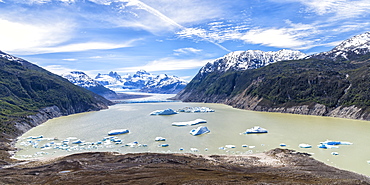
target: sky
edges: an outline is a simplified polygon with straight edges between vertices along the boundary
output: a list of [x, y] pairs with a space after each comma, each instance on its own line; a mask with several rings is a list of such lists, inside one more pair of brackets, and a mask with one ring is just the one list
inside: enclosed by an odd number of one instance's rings
[[83, 71], [93, 78], [99, 73], [106, 74], [112, 71], [122, 74], [133, 73], [142, 69], [154, 74], [164, 74], [175, 75], [188, 81], [194, 77], [202, 66], [233, 51], [257, 50], [268, 51], [277, 51], [283, 49], [298, 50], [307, 54], [311, 54], [330, 50], [342, 41], [356, 35], [370, 31], [370, 0], [364, 0], [0, 0], [0, 50], [18, 57], [25, 59], [59, 75], [71, 71]]

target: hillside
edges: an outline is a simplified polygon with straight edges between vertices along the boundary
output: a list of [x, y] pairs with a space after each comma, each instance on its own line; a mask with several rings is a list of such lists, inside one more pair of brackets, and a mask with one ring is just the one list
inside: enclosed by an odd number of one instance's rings
[[[331, 53], [338, 52], [338, 48], [345, 48], [343, 47], [336, 47], [331, 52], [327, 52], [320, 55], [315, 55], [303, 60], [281, 61], [256, 69], [250, 69], [241, 71], [229, 70], [225, 72], [217, 71], [205, 74], [200, 71], [183, 91], [182, 91], [175, 97], [183, 101], [198, 102], [209, 102], [224, 103], [239, 108], [251, 110], [315, 115], [340, 117], [358, 119], [370, 120], [370, 94], [369, 90], [370, 84], [369, 80], [370, 55], [368, 52], [353, 54], [353, 51], [357, 49], [355, 44], [349, 44], [356, 39], [350, 39], [343, 42], [340, 46], [347, 45], [351, 45], [350, 50], [343, 49], [340, 51], [341, 55], [331, 55], [327, 58], [319, 57]], [[361, 43], [361, 48], [364, 42], [358, 42], [357, 39], [355, 43]], [[335, 59], [331, 56], [339, 56]], [[347, 60], [342, 59], [345, 55]]]
[[0, 52], [0, 105], [1, 109], [0, 116], [0, 132], [2, 137], [14, 137], [51, 118], [70, 114], [88, 111], [94, 111], [106, 108], [111, 102], [98, 95], [78, 86], [74, 85], [67, 80], [59, 76], [49, 72], [41, 68], [22, 59]]

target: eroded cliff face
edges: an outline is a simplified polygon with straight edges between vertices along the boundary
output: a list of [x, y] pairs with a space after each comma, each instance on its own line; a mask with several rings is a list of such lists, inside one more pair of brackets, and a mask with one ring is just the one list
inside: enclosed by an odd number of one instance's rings
[[370, 121], [370, 115], [361, 108], [359, 108], [354, 105], [347, 107], [343, 106], [339, 106], [335, 108], [330, 108], [322, 104], [306, 105], [295, 106], [287, 107], [268, 107], [259, 104], [264, 98], [253, 97], [249, 95], [242, 93], [230, 99], [224, 100], [223, 103], [231, 106], [235, 108], [250, 110], [256, 111], [273, 112], [285, 113], [296, 114], [308, 115], [323, 116], [336, 117], [340, 118], [355, 119], [366, 120]]

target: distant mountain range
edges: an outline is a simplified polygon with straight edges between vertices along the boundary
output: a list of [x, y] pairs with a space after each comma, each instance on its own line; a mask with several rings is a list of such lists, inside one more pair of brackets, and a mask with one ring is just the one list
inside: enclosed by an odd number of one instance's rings
[[224, 103], [239, 108], [251, 110], [329, 116], [370, 120], [370, 74], [370, 31], [344, 41], [330, 51], [307, 56], [301, 53], [287, 50], [281, 50], [276, 53], [257, 51], [234, 52], [205, 65], [181, 92], [177, 94], [176, 98], [183, 101], [192, 102]]
[[82, 72], [76, 71], [64, 74], [62, 76], [68, 79], [68, 80], [76, 85], [86, 88], [94, 92], [105, 96], [106, 94], [111, 95], [113, 91], [120, 92], [124, 90], [128, 90], [144, 92], [152, 93], [169, 94], [175, 94], [182, 90], [187, 84], [187, 82], [175, 76], [170, 76], [165, 74], [155, 75], [149, 73], [143, 70], [141, 70], [132, 75], [128, 74], [123, 76], [120, 75], [116, 72], [111, 72], [107, 74], [99, 74], [93, 79], [89, 77], [89, 76]]

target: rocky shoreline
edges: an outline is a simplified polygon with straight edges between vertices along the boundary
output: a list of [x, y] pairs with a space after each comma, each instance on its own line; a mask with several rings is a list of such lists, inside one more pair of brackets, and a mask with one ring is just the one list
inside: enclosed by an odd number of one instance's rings
[[370, 178], [359, 174], [334, 168], [327, 165], [312, 158], [309, 154], [301, 153], [286, 149], [274, 149], [267, 152], [263, 153], [240, 156], [232, 155], [205, 155], [183, 154], [143, 153], [128, 154], [110, 153], [81, 153], [46, 161], [35, 161], [5, 166], [0, 169], [0, 184], [370, 184]]
[[279, 107], [269, 107], [263, 106], [259, 103], [263, 100], [256, 97], [251, 97], [242, 93], [242, 94], [236, 96], [231, 99], [226, 99], [223, 103], [231, 106], [235, 108], [250, 110], [256, 111], [285, 113], [306, 115], [323, 116], [342, 118], [350, 119], [354, 119], [365, 120], [370, 121], [370, 114], [366, 113], [362, 108], [357, 107], [354, 105], [347, 107], [343, 106], [339, 106], [334, 108], [329, 108], [326, 106], [318, 103], [311, 105], [306, 105]]

